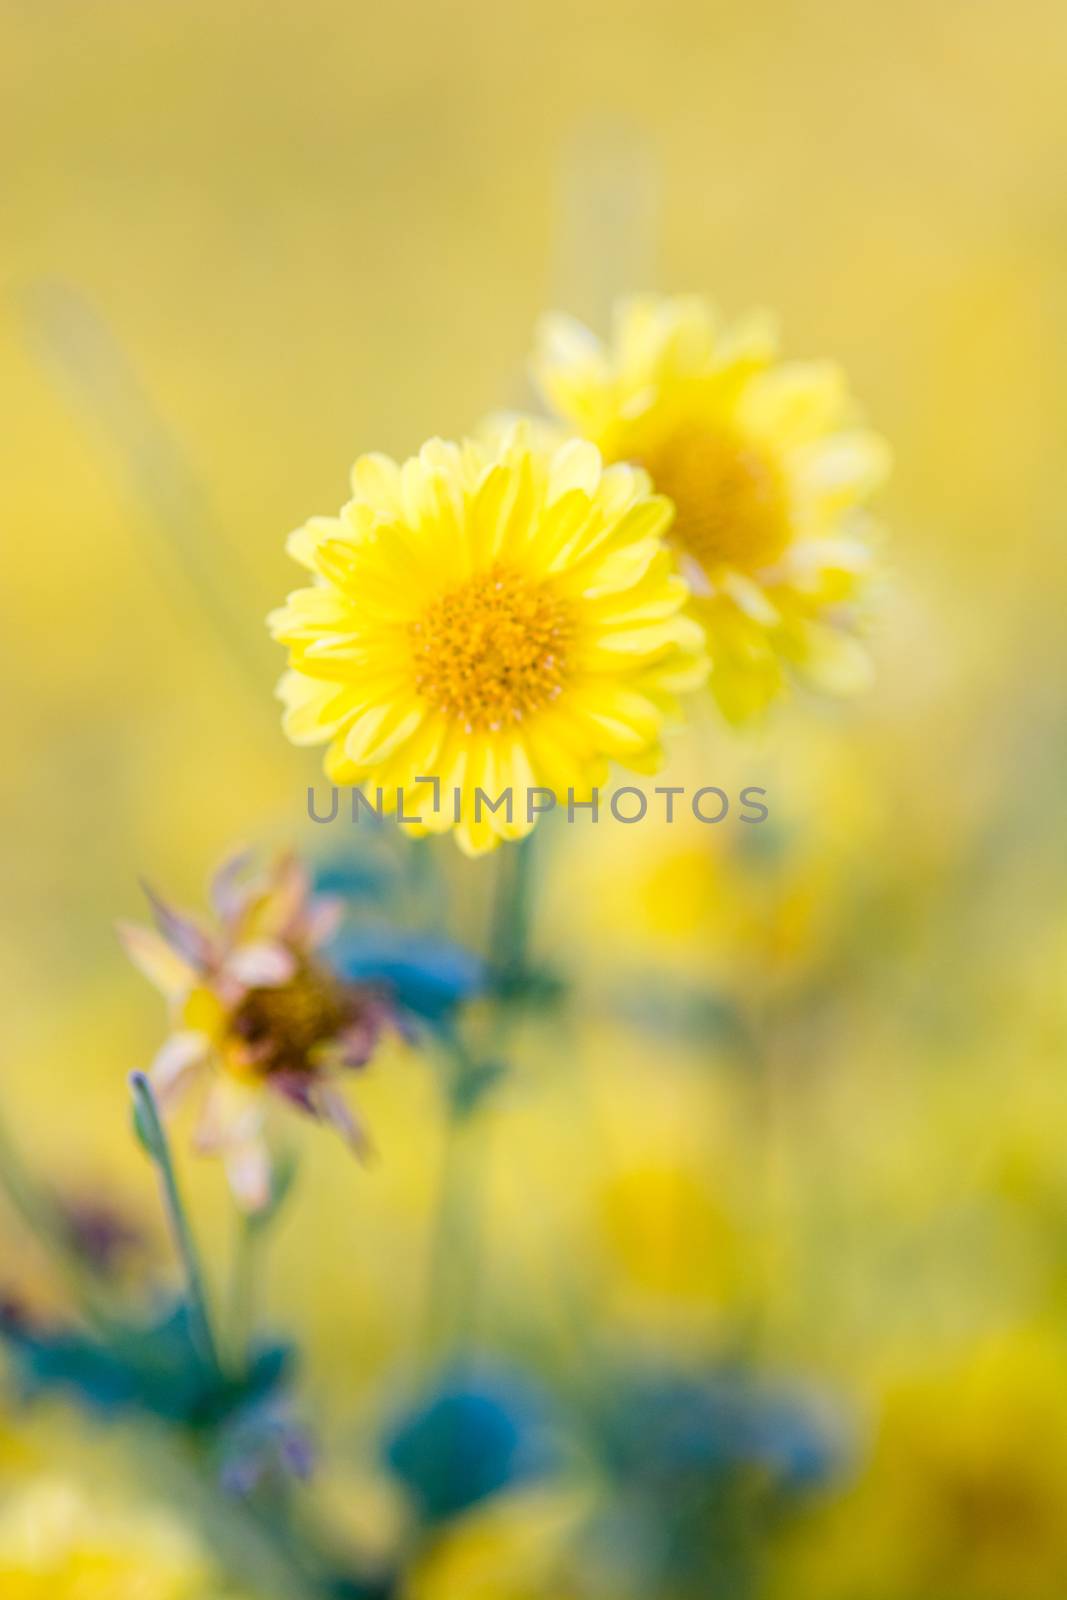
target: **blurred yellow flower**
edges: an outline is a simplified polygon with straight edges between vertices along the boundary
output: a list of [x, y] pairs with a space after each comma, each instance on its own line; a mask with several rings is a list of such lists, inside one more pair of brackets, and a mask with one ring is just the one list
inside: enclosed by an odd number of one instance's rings
[[623, 1282], [641, 1294], [694, 1305], [726, 1298], [737, 1289], [739, 1245], [736, 1228], [713, 1192], [707, 1174], [682, 1162], [650, 1159], [633, 1163], [608, 1175], [596, 1195], [598, 1219], [610, 1262]]
[[862, 507], [887, 472], [888, 452], [880, 437], [854, 423], [842, 373], [831, 363], [777, 362], [775, 335], [767, 318], [756, 314], [727, 330], [702, 298], [643, 296], [620, 302], [608, 347], [575, 320], [554, 314], [541, 324], [534, 374], [550, 406], [574, 430], [597, 444], [607, 461], [639, 463], [677, 509], [671, 536], [682, 572], [694, 591], [693, 613], [706, 624], [713, 663], [712, 688], [724, 714], [737, 721], [758, 712], [783, 686], [787, 669], [820, 688], [842, 693], [863, 685], [869, 676], [868, 658], [860, 641], [861, 605], [872, 569], [872, 528]]
[[859, 1593], [923, 1600], [934, 1594], [971, 1600], [1062, 1600], [1067, 1562], [1067, 1346], [1058, 1334], [1021, 1330], [984, 1341], [957, 1363], [900, 1381], [889, 1394], [874, 1456], [860, 1484], [807, 1529], [793, 1558], [783, 1567], [781, 1593], [795, 1600], [843, 1600]]
[[[475, 855], [530, 832], [541, 804], [532, 790], [581, 801], [606, 781], [610, 759], [643, 773], [660, 766], [663, 725], [676, 711], [675, 692], [700, 685], [705, 671], [702, 629], [682, 612], [688, 596], [663, 539], [671, 514], [669, 502], [652, 494], [646, 473], [622, 464], [605, 469], [595, 447], [579, 440], [545, 450], [521, 424], [491, 442], [431, 442], [402, 466], [381, 455], [362, 456], [352, 471], [353, 496], [337, 518], [316, 518], [291, 536], [288, 548], [314, 575], [314, 586], [297, 591], [269, 620], [274, 636], [289, 648], [291, 669], [280, 682], [287, 735], [298, 744], [330, 743], [324, 764], [332, 783], [358, 785], [415, 832], [453, 830], [463, 851]], [[490, 809], [492, 805], [510, 790], [511, 805]]]
[[390, 1015], [386, 1002], [373, 991], [341, 979], [318, 953], [318, 947], [336, 927], [342, 905], [331, 897], [312, 895], [305, 868], [288, 853], [258, 877], [246, 877], [244, 857], [230, 859], [213, 878], [211, 896], [219, 927], [211, 931], [152, 896], [156, 929], [120, 923], [119, 932], [129, 956], [168, 999], [174, 1028], [149, 1069], [153, 1087], [165, 1106], [199, 1080], [207, 1088], [195, 1142], [201, 1152], [222, 1154], [235, 1197], [250, 1210], [260, 1209], [269, 1200], [271, 1176], [265, 1122], [269, 1098], [331, 1122], [355, 1148], [363, 1137], [335, 1080], [340, 1069], [360, 1067], [367, 1062]]
[[570, 1600], [578, 1587], [567, 1571], [573, 1564], [568, 1550], [590, 1506], [584, 1491], [534, 1488], [499, 1496], [454, 1521], [429, 1543], [415, 1564], [403, 1590], [403, 1600]]
[[143, 1511], [120, 1513], [90, 1501], [76, 1487], [63, 1480], [46, 1478], [31, 1480], [6, 1500], [0, 1515], [0, 1592], [6, 1600], [217, 1600], [222, 1591], [212, 1583], [202, 1555], [181, 1526], [168, 1517]]

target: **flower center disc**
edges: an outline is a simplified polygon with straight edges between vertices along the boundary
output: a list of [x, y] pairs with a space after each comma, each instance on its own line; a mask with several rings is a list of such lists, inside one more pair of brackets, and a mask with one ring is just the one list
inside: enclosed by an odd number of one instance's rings
[[350, 1017], [343, 990], [327, 973], [309, 965], [300, 969], [288, 983], [275, 987], [254, 988], [248, 991], [232, 1018], [232, 1030], [255, 1051], [259, 1071], [265, 1074], [277, 1072], [302, 1073], [313, 1067], [316, 1047], [334, 1040]]
[[672, 537], [707, 572], [726, 565], [752, 570], [772, 563], [780, 555], [788, 540], [788, 519], [784, 488], [777, 470], [765, 456], [735, 434], [695, 428], [676, 434], [648, 465], [658, 490], [673, 500], [677, 511]]
[[418, 692], [468, 731], [482, 729], [497, 730], [542, 708], [559, 694], [566, 673], [568, 645], [572, 631], [566, 607], [545, 586], [501, 566], [495, 566], [434, 601], [410, 630]]

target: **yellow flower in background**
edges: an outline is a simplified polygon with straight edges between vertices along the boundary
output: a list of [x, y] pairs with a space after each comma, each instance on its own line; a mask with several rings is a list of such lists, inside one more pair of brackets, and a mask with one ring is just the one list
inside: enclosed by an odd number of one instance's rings
[[873, 567], [872, 527], [863, 506], [888, 471], [887, 448], [878, 436], [856, 424], [842, 373], [831, 363], [780, 362], [769, 319], [757, 315], [726, 329], [701, 298], [643, 296], [620, 302], [608, 346], [568, 316], [551, 316], [542, 323], [534, 370], [548, 404], [570, 428], [598, 445], [606, 461], [639, 463], [677, 510], [670, 538], [694, 595], [693, 612], [707, 626], [714, 695], [727, 716], [738, 721], [762, 709], [783, 687], [787, 670], [823, 689], [842, 693], [864, 685], [870, 672], [861, 639], [862, 605]]
[[336, 1081], [341, 1070], [366, 1064], [391, 1016], [387, 1002], [371, 989], [342, 980], [319, 954], [319, 946], [335, 930], [342, 907], [333, 897], [313, 896], [305, 868], [289, 853], [259, 876], [246, 875], [247, 858], [233, 857], [215, 874], [210, 895], [219, 926], [212, 930], [151, 896], [156, 929], [121, 923], [119, 932], [129, 956], [168, 999], [174, 1028], [149, 1069], [153, 1087], [165, 1106], [198, 1082], [206, 1092], [195, 1142], [200, 1152], [221, 1154], [236, 1198], [251, 1211], [263, 1207], [270, 1198], [271, 1172], [266, 1123], [269, 1102], [281, 1102], [332, 1123], [355, 1148], [362, 1147], [362, 1134]]
[[741, 1280], [739, 1265], [741, 1247], [737, 1229], [702, 1167], [682, 1158], [671, 1160], [639, 1159], [608, 1173], [595, 1196], [597, 1219], [608, 1260], [621, 1287], [637, 1295], [690, 1307], [729, 1301]]
[[403, 1600], [571, 1600], [579, 1588], [571, 1573], [570, 1547], [591, 1505], [584, 1490], [561, 1487], [523, 1489], [499, 1496], [452, 1521], [426, 1548], [415, 1563], [403, 1589]]
[[159, 1513], [117, 1511], [88, 1500], [77, 1487], [62, 1480], [42, 1477], [18, 1488], [0, 1509], [0, 1592], [6, 1600], [221, 1600], [222, 1589], [212, 1581], [202, 1555], [180, 1524]]
[[[705, 672], [702, 629], [682, 612], [689, 594], [663, 541], [672, 510], [639, 469], [621, 465], [605, 468], [594, 446], [578, 440], [547, 450], [520, 424], [492, 442], [431, 442], [402, 466], [381, 455], [363, 456], [352, 469], [353, 496], [336, 519], [316, 518], [290, 537], [289, 551], [314, 574], [314, 586], [298, 590], [270, 620], [273, 633], [289, 650], [291, 669], [280, 682], [287, 735], [298, 744], [328, 743], [325, 768], [332, 783], [359, 786], [384, 808], [416, 831], [454, 831], [462, 850], [474, 855], [529, 832], [535, 820], [534, 788], [581, 800], [606, 781], [611, 760], [642, 773], [659, 768], [663, 728], [676, 713], [676, 692], [698, 686]], [[512, 806], [490, 810], [478, 791], [494, 802], [511, 790]]]
[[1058, 1330], [1018, 1329], [987, 1338], [952, 1362], [898, 1379], [888, 1393], [871, 1461], [853, 1491], [834, 1503], [802, 1533], [792, 1557], [784, 1563], [779, 1593], [790, 1600], [848, 1600], [860, 1593], [907, 1599], [948, 1594], [965, 1600], [1063, 1600], [1067, 1558], [1067, 1346]]

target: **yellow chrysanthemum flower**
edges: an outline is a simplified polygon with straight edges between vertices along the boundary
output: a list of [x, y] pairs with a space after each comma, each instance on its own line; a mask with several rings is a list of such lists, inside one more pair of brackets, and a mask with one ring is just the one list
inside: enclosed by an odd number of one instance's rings
[[610, 760], [644, 773], [659, 767], [663, 726], [676, 711], [675, 692], [699, 685], [706, 670], [702, 629], [682, 612], [689, 595], [663, 539], [672, 511], [639, 468], [604, 467], [596, 447], [578, 440], [547, 450], [521, 424], [491, 442], [431, 442], [402, 466], [381, 455], [363, 456], [352, 470], [353, 497], [336, 519], [316, 518], [291, 536], [288, 548], [314, 575], [314, 586], [297, 591], [269, 620], [274, 634], [289, 649], [291, 670], [280, 681], [287, 735], [298, 744], [329, 743], [324, 765], [332, 783], [356, 786], [414, 831], [454, 831], [463, 850], [474, 855], [529, 832], [550, 795], [579, 803], [606, 781]]
[[888, 471], [887, 448], [878, 436], [854, 423], [843, 375], [832, 363], [778, 362], [774, 334], [767, 318], [754, 315], [732, 329], [723, 329], [704, 299], [645, 296], [620, 303], [607, 347], [580, 324], [564, 316], [549, 316], [542, 325], [535, 361], [535, 375], [549, 405], [572, 430], [597, 444], [606, 461], [639, 463], [677, 510], [671, 537], [683, 573], [694, 592], [693, 611], [705, 624], [715, 669], [710, 683], [725, 714], [738, 721], [761, 709], [781, 688], [788, 670], [824, 689], [843, 693], [868, 681], [868, 656], [860, 640], [862, 602], [872, 568], [871, 525], [862, 507]]
[[73, 1485], [49, 1478], [31, 1481], [6, 1500], [0, 1518], [0, 1592], [6, 1600], [221, 1600], [222, 1589], [212, 1580], [202, 1554], [179, 1525], [157, 1512], [120, 1513], [89, 1500]]

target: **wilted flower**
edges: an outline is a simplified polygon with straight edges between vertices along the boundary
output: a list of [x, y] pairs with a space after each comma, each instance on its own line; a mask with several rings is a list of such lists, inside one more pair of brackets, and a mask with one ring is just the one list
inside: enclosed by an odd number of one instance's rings
[[833, 363], [777, 362], [775, 335], [766, 317], [756, 316], [725, 330], [702, 298], [643, 296], [624, 301], [617, 307], [613, 338], [606, 346], [572, 318], [554, 315], [544, 321], [534, 367], [548, 403], [569, 427], [597, 444], [607, 461], [629, 461], [647, 468], [656, 489], [673, 501], [677, 512], [671, 533], [680, 568], [694, 592], [693, 613], [705, 623], [715, 669], [710, 684], [725, 714], [738, 720], [760, 709], [781, 689], [787, 668], [822, 688], [843, 692], [865, 683], [870, 671], [860, 638], [861, 604], [873, 566], [871, 527], [861, 507], [888, 471], [887, 448], [877, 435], [855, 424], [843, 375]]
[[169, 1000], [173, 1030], [149, 1069], [153, 1085], [164, 1106], [196, 1081], [207, 1087], [195, 1142], [201, 1152], [222, 1154], [235, 1195], [248, 1209], [260, 1209], [270, 1197], [271, 1169], [265, 1134], [268, 1103], [279, 1100], [333, 1124], [355, 1148], [362, 1144], [361, 1132], [336, 1081], [340, 1071], [366, 1064], [391, 1013], [385, 998], [373, 988], [343, 980], [318, 951], [340, 921], [341, 903], [330, 897], [312, 895], [305, 868], [289, 853], [258, 877], [245, 877], [243, 856], [228, 861], [215, 876], [210, 894], [218, 925], [210, 930], [150, 894], [156, 929], [124, 924], [119, 930], [129, 956]]
[[[645, 773], [661, 764], [660, 738], [679, 691], [701, 683], [705, 670], [702, 629], [681, 613], [688, 595], [662, 539], [671, 515], [669, 502], [652, 494], [646, 473], [628, 466], [604, 467], [594, 446], [577, 440], [548, 451], [522, 425], [491, 442], [431, 442], [402, 466], [381, 455], [362, 456], [353, 469], [353, 497], [336, 518], [316, 518], [291, 536], [288, 548], [314, 575], [314, 586], [296, 591], [270, 620], [274, 635], [289, 648], [291, 669], [280, 682], [287, 734], [297, 744], [329, 743], [325, 768], [333, 783], [358, 785], [391, 811], [403, 796], [404, 815], [421, 819], [415, 831], [454, 831], [463, 850], [474, 855], [529, 832], [535, 819], [528, 797], [535, 787], [582, 800], [606, 781], [610, 759]], [[493, 810], [476, 799], [479, 788], [493, 805], [510, 790], [511, 806]]]

